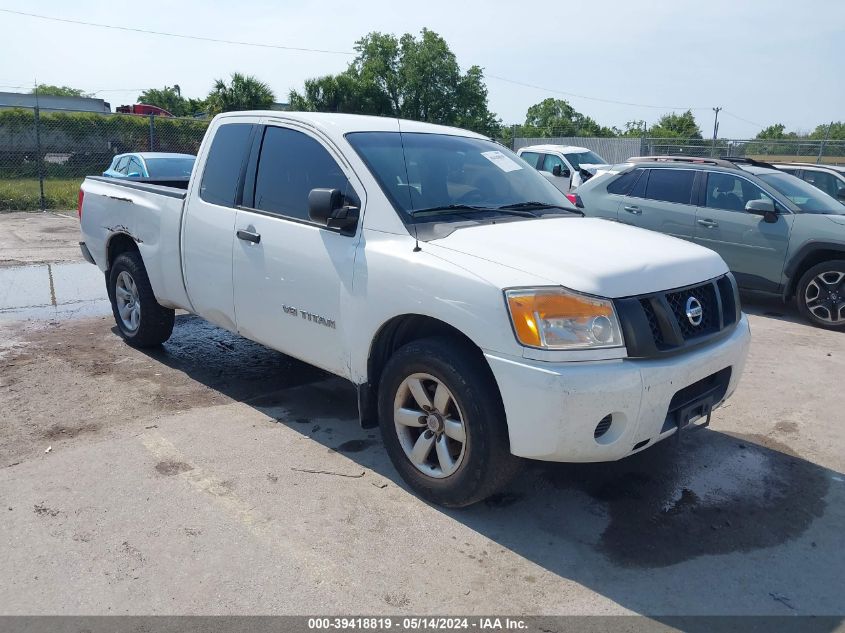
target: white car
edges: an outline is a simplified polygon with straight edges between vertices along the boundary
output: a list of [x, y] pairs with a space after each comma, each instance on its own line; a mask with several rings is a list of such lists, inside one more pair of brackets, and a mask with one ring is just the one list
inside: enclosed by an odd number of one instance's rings
[[586, 462], [617, 460], [652, 445], [681, 430], [710, 420], [711, 411], [733, 393], [742, 372], [751, 337], [734, 281], [722, 259], [711, 250], [653, 232], [584, 217], [562, 194], [509, 150], [476, 133], [417, 122], [347, 114], [232, 112], [213, 119], [186, 189], [89, 176], [82, 185], [79, 207], [83, 255], [105, 273], [117, 328], [130, 345], [160, 345], [170, 337], [178, 308], [349, 380], [357, 387], [360, 417], [365, 426], [380, 425], [385, 447], [398, 471], [414, 490], [437, 503], [457, 507], [475, 502], [502, 488], [522, 459]]
[[794, 162], [796, 163], [779, 163], [772, 165], [776, 168], [796, 176], [815, 186], [845, 205], [845, 166]]
[[556, 187], [565, 194], [576, 189], [580, 185], [591, 177], [611, 167], [603, 158], [588, 148], [571, 146], [547, 144], [523, 147], [517, 150], [517, 154], [537, 170]]

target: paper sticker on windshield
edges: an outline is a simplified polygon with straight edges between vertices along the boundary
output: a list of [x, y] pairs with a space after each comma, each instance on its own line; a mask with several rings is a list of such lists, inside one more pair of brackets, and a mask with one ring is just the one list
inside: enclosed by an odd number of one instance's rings
[[480, 153], [491, 162], [505, 172], [509, 172], [522, 169], [523, 167], [500, 151], [488, 151]]

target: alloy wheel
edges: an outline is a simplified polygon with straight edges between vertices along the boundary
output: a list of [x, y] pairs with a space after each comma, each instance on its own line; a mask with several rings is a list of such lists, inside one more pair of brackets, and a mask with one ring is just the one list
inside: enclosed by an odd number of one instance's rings
[[819, 320], [832, 325], [840, 325], [845, 323], [845, 272], [834, 271], [823, 272], [815, 276], [806, 287], [804, 294], [804, 301], [808, 310]]
[[400, 443], [410, 462], [421, 472], [433, 478], [445, 478], [456, 472], [463, 461], [466, 452], [467, 438], [465, 419], [452, 393], [444, 383], [430, 374], [416, 373], [407, 377], [399, 386], [394, 401], [394, 423]]
[[121, 271], [117, 278], [115, 286], [115, 296], [117, 308], [121, 321], [125, 329], [130, 332], [136, 332], [140, 325], [141, 313], [141, 309], [138, 289], [136, 283], [128, 271]]

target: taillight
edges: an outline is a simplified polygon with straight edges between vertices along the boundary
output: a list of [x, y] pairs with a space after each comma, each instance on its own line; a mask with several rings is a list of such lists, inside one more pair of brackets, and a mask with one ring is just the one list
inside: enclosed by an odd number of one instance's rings
[[583, 201], [577, 193], [566, 193], [566, 198], [579, 209], [584, 208]]
[[78, 217], [81, 223], [82, 210], [83, 206], [84, 195], [84, 191], [80, 188], [79, 192], [78, 193]]
[[[573, 204], [577, 204], [577, 197], [575, 194], [571, 193], [566, 193], [568, 194], [565, 194], [567, 199]], [[80, 203], [80, 209], [81, 207], [81, 201]], [[80, 190], [80, 194], [82, 193]]]

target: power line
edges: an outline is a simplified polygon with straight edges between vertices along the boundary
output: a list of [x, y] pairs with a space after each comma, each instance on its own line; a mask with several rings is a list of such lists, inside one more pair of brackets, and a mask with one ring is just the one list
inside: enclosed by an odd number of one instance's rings
[[[83, 21], [0, 8], [0, 12], [50, 21], [152, 35], [216, 43], [300, 52], [320, 53], [353, 56], [355, 52], [299, 47], [232, 40], [159, 31]], [[675, 105], [667, 105], [645, 104], [595, 97], [559, 90], [519, 81], [487, 73], [486, 76], [492, 79], [512, 84], [570, 97], [592, 101], [632, 107], [666, 110], [706, 110], [711, 108], [704, 106], [691, 107]], [[739, 120], [762, 128], [762, 125], [725, 111], [724, 113]], [[143, 89], [102, 89], [94, 92], [112, 91], [117, 92], [131, 92]], [[25, 86], [3, 86], [10, 88], [19, 88]]]
[[594, 97], [568, 92], [553, 89], [510, 79], [495, 75], [486, 73], [486, 77], [513, 84], [571, 97], [600, 102], [637, 107], [667, 110], [705, 110], [709, 107], [695, 107], [663, 105], [643, 104], [613, 100], [609, 99]]
[[765, 127], [764, 125], [744, 118], [725, 110], [723, 110], [724, 114], [725, 114], [733, 118], [741, 121], [761, 128]]
[[116, 30], [169, 37], [235, 45], [303, 52], [334, 54], [353, 56], [353, 52], [279, 45], [229, 40], [224, 39], [173, 33], [130, 27], [111, 25], [56, 17], [0, 8], [0, 12], [57, 22]]

